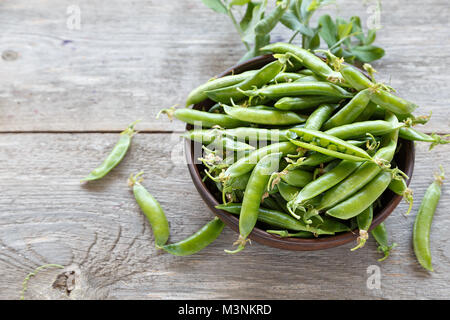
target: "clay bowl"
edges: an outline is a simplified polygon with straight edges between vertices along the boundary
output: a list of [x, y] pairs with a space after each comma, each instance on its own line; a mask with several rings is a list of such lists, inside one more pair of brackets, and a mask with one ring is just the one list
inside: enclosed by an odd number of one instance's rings
[[[255, 228], [249, 236], [250, 239], [264, 245], [286, 250], [309, 251], [326, 249], [339, 246], [351, 242], [355, 241], [358, 235], [358, 230], [310, 239], [292, 238], [283, 238], [268, 233], [260, 227], [259, 221]], [[187, 140], [185, 142], [185, 153], [187, 160], [187, 165], [194, 184], [201, 196], [212, 212], [237, 233], [239, 233], [239, 217], [214, 207], [222, 201], [211, 191], [212, 187], [204, 183], [200, 174], [204, 169], [203, 164], [197, 164], [195, 160], [201, 155], [199, 154], [194, 154], [194, 150], [200, 150], [198, 143]], [[395, 156], [394, 160], [398, 167], [409, 176], [408, 185], [412, 176], [415, 158], [415, 151], [414, 144], [410, 141], [399, 139], [400, 148]], [[382, 208], [374, 212], [374, 217], [371, 230], [385, 220], [395, 209], [403, 198], [387, 189], [381, 197]], [[258, 69], [275, 59], [270, 55], [264, 55], [237, 65], [227, 70], [218, 76], [221, 77], [232, 73], [236, 74], [253, 69]], [[214, 103], [210, 100], [206, 100], [193, 106], [194, 109], [203, 110], [208, 110]], [[187, 125], [185, 129], [190, 130], [194, 127]], [[195, 149], [195, 144], [198, 144]]]

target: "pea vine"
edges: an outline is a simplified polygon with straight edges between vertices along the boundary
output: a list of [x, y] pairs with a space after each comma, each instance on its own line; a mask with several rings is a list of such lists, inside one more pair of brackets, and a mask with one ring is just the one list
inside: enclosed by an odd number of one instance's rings
[[320, 47], [323, 40], [332, 54], [344, 58], [347, 63], [367, 63], [380, 59], [385, 53], [383, 49], [373, 45], [376, 37], [376, 29], [369, 29], [365, 34], [361, 25], [361, 20], [358, 16], [354, 16], [347, 20], [338, 17], [334, 19], [328, 14], [320, 15], [316, 27], [310, 25], [311, 18], [318, 9], [336, 2], [332, 0], [278, 0], [273, 10], [268, 13], [267, 0], [201, 0], [205, 5], [216, 12], [227, 15], [231, 20], [239, 35], [247, 51], [240, 61], [244, 61], [261, 54], [259, 49], [270, 43], [270, 33], [279, 22], [293, 32], [289, 40], [291, 44], [301, 35], [301, 44], [304, 49], [314, 50]]

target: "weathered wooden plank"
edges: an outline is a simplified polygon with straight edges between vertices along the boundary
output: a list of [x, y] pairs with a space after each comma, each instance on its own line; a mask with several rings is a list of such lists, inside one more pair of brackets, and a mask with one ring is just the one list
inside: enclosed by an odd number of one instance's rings
[[[66, 9], [74, 3], [70, 1], [50, 0], [33, 7], [26, 1], [18, 1], [2, 3], [0, 22], [2, 33], [0, 39], [0, 53], [12, 51], [18, 55], [16, 60], [13, 53], [0, 60], [2, 75], [0, 79], [0, 132], [57, 131], [81, 132], [88, 131], [120, 131], [129, 121], [143, 119], [141, 129], [147, 131], [182, 130], [183, 124], [179, 122], [170, 123], [153, 119], [159, 109], [177, 104], [183, 105], [185, 97], [191, 89], [235, 63], [245, 51], [227, 17], [212, 12], [199, 1], [156, 1], [138, 0], [128, 4], [118, 0], [112, 1], [80, 2], [81, 18], [81, 30], [68, 30]], [[386, 49], [387, 55], [374, 66], [379, 69], [380, 77], [397, 88], [400, 94], [422, 106], [418, 113], [427, 114], [433, 109], [433, 118], [423, 130], [448, 133], [447, 103], [450, 99], [448, 75], [444, 70], [450, 62], [448, 36], [448, 4], [446, 0], [420, 1], [398, 1], [383, 1], [381, 24], [376, 43]], [[364, 25], [370, 17], [375, 1], [368, 1], [366, 5], [356, 0], [341, 0], [337, 11], [333, 6], [323, 11], [336, 11], [345, 18], [355, 14], [362, 16]], [[292, 33], [281, 27], [274, 32], [273, 41], [287, 40]]]
[[[371, 238], [366, 247], [356, 252], [349, 252], [353, 244], [318, 252], [297, 252], [281, 251], [254, 243], [243, 252], [232, 257], [222, 251], [229, 248], [237, 235], [227, 228], [215, 243], [198, 254], [184, 258], [156, 252], [151, 231], [135, 203], [126, 183], [129, 174], [142, 169], [145, 173], [145, 184], [165, 209], [171, 226], [171, 241], [177, 241], [189, 235], [211, 218], [211, 214], [195, 190], [184, 163], [171, 162], [170, 154], [177, 154], [178, 147], [182, 146], [176, 136], [164, 134], [138, 134], [134, 139], [131, 150], [121, 165], [102, 180], [86, 185], [80, 185], [79, 180], [102, 160], [116, 141], [118, 134], [1, 134], [0, 139], [0, 276], [0, 299], [18, 299], [24, 276], [37, 266], [47, 263], [57, 263], [66, 266], [66, 271], [75, 271], [75, 288], [68, 296], [51, 287], [57, 276], [65, 271], [53, 269], [37, 275], [30, 280], [27, 298], [80, 298], [131, 299], [218, 298], [251, 299], [274, 298], [278, 299], [325, 298], [349, 299], [356, 298], [449, 298], [450, 219], [445, 210], [450, 205], [449, 188], [445, 186], [432, 230], [432, 250], [435, 273], [428, 275], [416, 262], [411, 245], [412, 225], [421, 198], [440, 162], [449, 173], [450, 165], [447, 160], [450, 150], [447, 146], [440, 146], [429, 153], [425, 145], [418, 145], [417, 160], [412, 185], [417, 199], [412, 216], [405, 218], [406, 205], [402, 203], [386, 222], [392, 238], [398, 245], [390, 258], [382, 263], [376, 262], [380, 256]], [[367, 269], [370, 265], [379, 266], [381, 271], [381, 289], [369, 290], [365, 284], [368, 278]]]

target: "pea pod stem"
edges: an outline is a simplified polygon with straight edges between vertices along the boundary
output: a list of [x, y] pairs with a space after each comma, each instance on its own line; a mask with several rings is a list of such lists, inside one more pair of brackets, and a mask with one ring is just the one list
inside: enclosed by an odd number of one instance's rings
[[379, 245], [377, 249], [377, 250], [385, 255], [381, 258], [377, 260], [381, 262], [388, 258], [392, 249], [396, 247], [398, 245], [395, 243], [389, 244], [388, 235], [386, 227], [384, 223], [385, 222], [382, 222], [376, 227], [371, 231], [371, 233], [373, 237]]
[[436, 145], [442, 144], [446, 144], [450, 143], [450, 140], [446, 140], [442, 138], [444, 138], [450, 136], [450, 135], [446, 135], [442, 137], [434, 133], [430, 135], [421, 132], [413, 128], [409, 127], [410, 128], [404, 127], [400, 128], [399, 135], [402, 138], [406, 140], [414, 141], [429, 142], [431, 143], [429, 150], [433, 149]]
[[364, 247], [365, 244], [369, 236], [369, 235], [368, 231], [372, 223], [373, 217], [373, 206], [371, 205], [356, 217], [357, 223], [359, 230], [359, 235], [357, 239], [357, 246], [351, 249], [351, 251], [354, 251], [360, 248]]
[[413, 195], [413, 191], [409, 188], [408, 187], [404, 178], [402, 177], [398, 177], [397, 179], [393, 179], [391, 183], [389, 185], [389, 189], [395, 193], [402, 196], [408, 204], [409, 206], [407, 211], [404, 216], [408, 216], [412, 209], [414, 200]]

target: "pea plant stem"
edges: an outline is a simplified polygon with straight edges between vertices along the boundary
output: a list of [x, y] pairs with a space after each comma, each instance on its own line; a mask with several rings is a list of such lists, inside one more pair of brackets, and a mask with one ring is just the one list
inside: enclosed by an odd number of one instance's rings
[[231, 8], [227, 8], [227, 13], [231, 20], [235, 28], [240, 36], [242, 42], [245, 46], [248, 52], [249, 51], [252, 50], [251, 49], [248, 43], [244, 40], [244, 36], [240, 27], [236, 20], [232, 11]]

